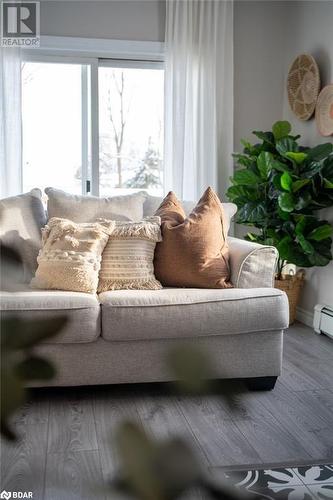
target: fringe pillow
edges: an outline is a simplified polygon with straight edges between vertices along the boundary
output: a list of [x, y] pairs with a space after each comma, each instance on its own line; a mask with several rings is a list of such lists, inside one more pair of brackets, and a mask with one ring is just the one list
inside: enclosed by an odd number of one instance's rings
[[52, 217], [42, 231], [42, 247], [37, 258], [38, 266], [35, 276], [30, 283], [32, 288], [64, 290], [91, 293], [96, 293], [98, 284], [98, 274], [100, 269], [102, 253], [115, 226], [115, 221], [109, 221], [90, 223], [75, 223], [67, 219]]
[[148, 217], [139, 222], [115, 222], [115, 227], [111, 235], [102, 255], [102, 260], [99, 278], [98, 292], [102, 292], [110, 290], [129, 289], [148, 289], [153, 290], [162, 288], [160, 283], [155, 279], [153, 262], [156, 243], [161, 241], [161, 232], [160, 227], [161, 221], [160, 217]]

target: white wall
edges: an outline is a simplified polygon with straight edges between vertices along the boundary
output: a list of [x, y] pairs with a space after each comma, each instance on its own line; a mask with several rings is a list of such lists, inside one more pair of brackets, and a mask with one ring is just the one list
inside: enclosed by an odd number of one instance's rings
[[[288, 16], [291, 27], [288, 38], [288, 44], [284, 53], [284, 74], [287, 74], [289, 66], [297, 55], [303, 52], [313, 54], [319, 66], [322, 80], [322, 86], [333, 82], [333, 1], [305, 1], [291, 2]], [[307, 270], [307, 280], [302, 295], [300, 307], [312, 315], [315, 303], [323, 303], [333, 306], [333, 261], [328, 266], [321, 268], [314, 268]], [[302, 142], [306, 145], [315, 145], [322, 142], [333, 142], [333, 137], [324, 138], [318, 133], [314, 118], [304, 123], [293, 116], [289, 108], [286, 92], [284, 98], [284, 117], [291, 122], [296, 132], [302, 135]], [[333, 224], [333, 207], [320, 214]]]
[[165, 28], [165, 0], [117, 0], [95, 1], [73, 1], [61, 0], [53, 1], [41, 0], [41, 35], [123, 39], [132, 40], [163, 41]]
[[[333, 137], [325, 138], [318, 134], [314, 120], [302, 122], [292, 115], [289, 109], [286, 92], [286, 78], [290, 64], [297, 55], [303, 52], [309, 52], [315, 57], [320, 67], [323, 85], [333, 82], [333, 2], [317, 0], [311, 1], [269, 1], [235, 0], [234, 32], [235, 68], [235, 79], [234, 150], [240, 150], [239, 140], [243, 137], [251, 138], [251, 130], [257, 129], [261, 130], [269, 129], [274, 121], [284, 118], [291, 122], [296, 132], [301, 134], [304, 145], [314, 145], [322, 142], [333, 141]], [[303, 291], [300, 305], [309, 318], [316, 303], [324, 303], [333, 305], [333, 262], [323, 268], [314, 268], [307, 270], [307, 281]], [[329, 209], [321, 215], [333, 223], [333, 209]], [[247, 229], [236, 225], [236, 235], [243, 236]]]
[[[256, 138], [250, 133], [254, 130], [269, 130], [275, 121], [282, 119], [283, 111], [283, 97], [284, 77], [283, 68], [284, 62], [282, 56], [286, 45], [285, 28], [287, 21], [286, 3], [282, 1], [269, 1], [235, 0], [234, 9], [234, 151], [241, 151], [240, 138], [246, 138], [252, 141]], [[235, 232], [238, 237], [243, 237], [251, 228], [235, 224]]]

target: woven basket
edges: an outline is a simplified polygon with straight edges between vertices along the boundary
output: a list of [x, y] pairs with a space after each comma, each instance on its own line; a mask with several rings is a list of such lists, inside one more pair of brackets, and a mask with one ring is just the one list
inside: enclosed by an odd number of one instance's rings
[[288, 73], [287, 84], [288, 99], [292, 112], [301, 120], [307, 120], [313, 115], [320, 88], [320, 78], [319, 69], [315, 60], [310, 54], [300, 54], [293, 62]]
[[289, 304], [289, 324], [293, 324], [295, 320], [296, 316], [296, 310], [299, 300], [300, 293], [302, 286], [303, 288], [305, 274], [303, 270], [299, 270], [295, 275], [288, 274], [282, 275], [281, 279], [275, 279], [275, 287], [287, 293]]

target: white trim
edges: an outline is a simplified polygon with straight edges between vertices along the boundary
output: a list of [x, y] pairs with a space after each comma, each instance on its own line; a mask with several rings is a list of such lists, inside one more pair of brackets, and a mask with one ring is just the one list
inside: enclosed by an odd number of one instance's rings
[[297, 307], [297, 312], [296, 316], [297, 320], [309, 327], [312, 328], [313, 328], [313, 312], [311, 312], [300, 307]]
[[98, 92], [99, 94], [98, 71], [98, 61], [96, 58], [94, 62], [91, 66], [91, 80], [90, 84], [91, 96], [91, 194], [95, 196], [99, 196], [99, 99]]
[[82, 192], [85, 196], [87, 193], [87, 189], [86, 191], [88, 176], [88, 158], [89, 154], [88, 147], [89, 140], [88, 135], [88, 126], [89, 113], [88, 104], [88, 65], [82, 65], [81, 68], [81, 186]]
[[40, 47], [33, 49], [25, 49], [24, 51], [27, 55], [40, 54], [56, 54], [64, 56], [73, 56], [120, 59], [152, 61], [164, 61], [164, 42], [140, 41], [118, 40], [87, 38], [48, 36], [40, 36]]

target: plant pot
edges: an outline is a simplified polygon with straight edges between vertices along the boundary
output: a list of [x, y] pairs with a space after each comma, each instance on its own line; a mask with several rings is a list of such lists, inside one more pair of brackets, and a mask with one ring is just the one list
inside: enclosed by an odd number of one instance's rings
[[299, 270], [295, 275], [289, 274], [282, 274], [280, 279], [275, 279], [275, 287], [287, 293], [289, 304], [289, 324], [293, 324], [295, 320], [296, 316], [296, 310], [299, 300], [300, 293], [302, 286], [303, 288], [305, 274], [304, 270]]

